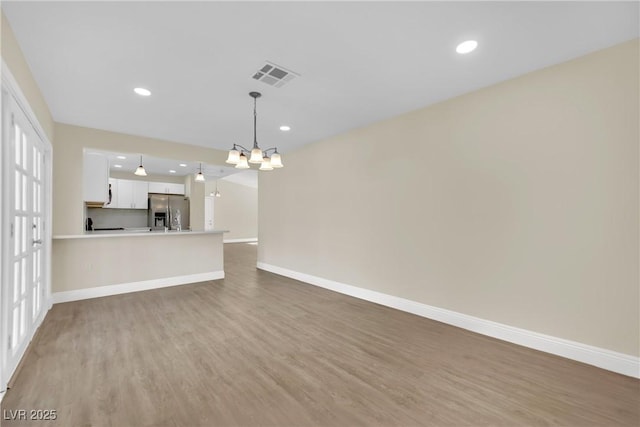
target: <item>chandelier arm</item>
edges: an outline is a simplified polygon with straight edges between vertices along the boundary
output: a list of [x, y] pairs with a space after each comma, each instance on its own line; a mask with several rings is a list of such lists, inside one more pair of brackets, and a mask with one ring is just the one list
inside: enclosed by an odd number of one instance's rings
[[234, 149], [236, 148], [240, 148], [240, 151], [243, 153], [249, 153], [250, 151], [250, 150], [243, 146], [239, 144], [234, 144]]
[[270, 148], [269, 148], [262, 150], [265, 155], [270, 151], [273, 150], [274, 153], [277, 153], [277, 147], [272, 147]]

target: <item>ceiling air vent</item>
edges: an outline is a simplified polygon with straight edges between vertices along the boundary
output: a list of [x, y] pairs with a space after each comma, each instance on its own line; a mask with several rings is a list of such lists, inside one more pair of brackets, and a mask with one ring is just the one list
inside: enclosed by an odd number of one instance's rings
[[296, 77], [299, 77], [299, 74], [280, 66], [267, 61], [259, 70], [253, 74], [252, 79], [258, 80], [271, 86], [277, 87], [279, 88], [291, 81]]

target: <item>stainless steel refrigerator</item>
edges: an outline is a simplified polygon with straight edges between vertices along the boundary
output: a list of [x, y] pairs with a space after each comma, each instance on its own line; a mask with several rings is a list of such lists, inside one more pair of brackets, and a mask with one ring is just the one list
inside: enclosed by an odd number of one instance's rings
[[170, 230], [180, 230], [184, 231], [189, 230], [190, 201], [188, 197], [176, 195], [158, 194], [149, 193], [149, 207], [148, 226], [153, 230], [162, 230], [166, 227]]

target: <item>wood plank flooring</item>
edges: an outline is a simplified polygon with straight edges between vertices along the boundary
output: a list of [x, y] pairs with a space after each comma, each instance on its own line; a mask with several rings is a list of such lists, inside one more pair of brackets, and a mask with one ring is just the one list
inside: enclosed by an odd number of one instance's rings
[[[9, 410], [56, 409], [56, 422], [34, 421], [30, 425], [91, 426], [544, 426], [640, 426], [640, 384], [638, 380], [507, 343], [255, 269], [256, 245], [226, 244], [224, 280], [55, 305], [46, 318], [18, 376], [2, 403], [3, 419]], [[2, 426], [25, 425], [30, 423], [2, 420]]]

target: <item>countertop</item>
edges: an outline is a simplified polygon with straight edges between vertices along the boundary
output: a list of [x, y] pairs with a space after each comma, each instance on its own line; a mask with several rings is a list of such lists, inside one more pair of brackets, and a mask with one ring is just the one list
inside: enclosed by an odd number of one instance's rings
[[168, 231], [166, 232], [162, 230], [154, 231], [135, 231], [118, 230], [114, 231], [91, 231], [78, 235], [55, 235], [51, 238], [55, 239], [73, 239], [96, 238], [130, 237], [139, 237], [170, 236], [199, 235], [206, 234], [221, 234], [229, 231], [227, 230], [195, 231]]

